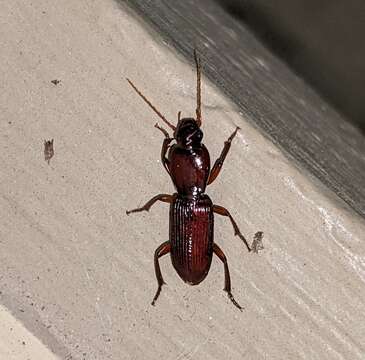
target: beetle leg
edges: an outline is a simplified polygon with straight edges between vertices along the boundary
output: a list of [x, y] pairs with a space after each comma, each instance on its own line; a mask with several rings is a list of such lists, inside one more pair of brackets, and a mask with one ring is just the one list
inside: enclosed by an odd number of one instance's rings
[[226, 256], [225, 255], [218, 245], [214, 243], [213, 246], [213, 250], [214, 252], [223, 263], [224, 265], [225, 281], [225, 285], [224, 289], [227, 293], [229, 298], [232, 302], [238, 309], [242, 311], [243, 309], [237, 302], [234, 298], [231, 292], [231, 283], [229, 270]]
[[229, 138], [225, 141], [223, 149], [219, 157], [215, 162], [208, 179], [207, 185], [211, 184], [217, 177], [219, 174], [221, 170], [226, 157], [230, 149], [232, 140], [236, 135], [237, 131], [241, 128], [237, 127], [236, 128], [234, 132], [233, 132]]
[[214, 212], [220, 215], [229, 217], [230, 220], [234, 229], [235, 235], [236, 235], [243, 241], [247, 248], [250, 253], [251, 249], [247, 241], [240, 231], [235, 221], [227, 209], [221, 206], [217, 205], [213, 205], [213, 212]]
[[174, 138], [170, 138], [168, 132], [156, 123], [155, 126], [158, 129], [165, 135], [165, 139], [164, 139], [161, 151], [161, 160], [165, 168], [170, 175], [169, 166], [169, 161], [166, 156], [166, 155], [169, 145], [173, 139]]
[[172, 203], [173, 199], [173, 195], [164, 194], [160, 194], [155, 196], [151, 199], [143, 206], [142, 207], [131, 210], [127, 210], [126, 213], [128, 215], [131, 213], [144, 211], [148, 211], [155, 202], [160, 201], [168, 203]]
[[152, 305], [154, 306], [156, 301], [159, 296], [161, 292], [162, 287], [165, 283], [162, 276], [160, 268], [158, 259], [164, 255], [165, 255], [170, 252], [170, 243], [171, 242], [167, 241], [163, 243], [156, 249], [154, 256], [154, 260], [155, 272], [158, 284], [158, 288], [151, 304]]

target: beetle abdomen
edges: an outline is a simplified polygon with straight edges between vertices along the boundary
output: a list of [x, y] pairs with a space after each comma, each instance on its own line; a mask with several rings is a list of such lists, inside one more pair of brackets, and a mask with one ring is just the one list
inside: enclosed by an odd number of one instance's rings
[[170, 233], [171, 255], [172, 263], [178, 274], [184, 281], [194, 285], [200, 283], [206, 276], [209, 270], [211, 263], [213, 251], [213, 227], [214, 223], [213, 214], [213, 205], [210, 199], [207, 195], [203, 195], [196, 198], [176, 197], [170, 208]]

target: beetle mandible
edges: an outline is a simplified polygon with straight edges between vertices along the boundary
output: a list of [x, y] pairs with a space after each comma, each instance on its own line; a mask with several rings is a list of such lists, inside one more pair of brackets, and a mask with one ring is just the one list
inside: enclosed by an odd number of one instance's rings
[[[162, 163], [172, 180], [177, 191], [174, 195], [164, 194], [156, 195], [143, 206], [132, 210], [126, 211], [127, 215], [135, 212], [148, 211], [155, 202], [160, 201], [170, 204], [169, 240], [161, 244], [156, 250], [154, 256], [154, 264], [158, 287], [152, 302], [153, 306], [160, 294], [164, 282], [159, 265], [159, 258], [170, 253], [173, 266], [182, 280], [192, 285], [196, 285], [203, 281], [207, 275], [211, 264], [213, 253], [224, 263], [225, 283], [224, 288], [233, 304], [242, 311], [242, 308], [232, 295], [229, 270], [226, 257], [222, 250], [213, 240], [214, 213], [228, 217], [232, 224], [235, 233], [243, 242], [250, 253], [251, 248], [228, 210], [221, 206], [213, 204], [210, 198], [205, 192], [206, 186], [212, 183], [220, 173], [222, 166], [231, 146], [231, 142], [236, 135], [239, 128], [238, 126], [224, 144], [223, 150], [211, 169], [209, 152], [202, 142], [203, 133], [200, 128], [202, 123], [201, 108], [201, 63], [194, 49], [194, 57], [197, 75], [197, 97], [196, 118], [181, 118], [181, 112], [178, 113], [177, 127], [170, 123], [152, 104], [133, 83], [130, 79], [126, 79], [132, 87], [152, 109], [173, 131], [173, 137], [163, 128], [156, 123], [155, 127], [161, 131], [165, 137], [162, 145], [161, 156]], [[261, 241], [263, 234], [260, 230], [255, 235], [252, 249], [256, 252], [262, 248]], [[176, 144], [170, 144], [174, 139]]]

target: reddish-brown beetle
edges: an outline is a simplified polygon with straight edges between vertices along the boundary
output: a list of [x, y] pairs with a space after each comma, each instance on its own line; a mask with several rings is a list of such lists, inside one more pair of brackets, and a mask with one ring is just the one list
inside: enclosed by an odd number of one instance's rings
[[[225, 274], [225, 285], [224, 289], [235, 306], [242, 311], [242, 307], [236, 302], [231, 292], [230, 276], [226, 257], [218, 245], [213, 241], [214, 220], [213, 213], [229, 217], [233, 226], [235, 234], [243, 241], [249, 252], [251, 249], [228, 210], [221, 206], [213, 204], [209, 196], [205, 194], [205, 188], [214, 181], [220, 172], [224, 161], [230, 148], [232, 140], [239, 129], [238, 126], [225, 143], [221, 154], [210, 171], [210, 158], [208, 150], [202, 143], [203, 134], [200, 128], [202, 122], [201, 113], [201, 67], [200, 60], [194, 51], [197, 75], [197, 98], [196, 119], [190, 118], [180, 119], [180, 111], [178, 115], [178, 123], [176, 127], [169, 122], [136, 87], [128, 78], [127, 80], [133, 88], [166, 124], [174, 131], [172, 139], [168, 132], [157, 124], [155, 125], [165, 136], [161, 152], [161, 159], [164, 166], [171, 178], [177, 191], [174, 195], [164, 194], [156, 195], [142, 207], [133, 210], [127, 211], [127, 215], [134, 212], [148, 211], [155, 202], [162, 201], [170, 204], [170, 235], [169, 240], [161, 244], [155, 251], [154, 262], [158, 288], [152, 302], [153, 306], [160, 294], [164, 282], [159, 265], [159, 258], [170, 252], [172, 263], [180, 277], [186, 282], [195, 286], [205, 279], [210, 268], [213, 252], [223, 262]], [[252, 246], [255, 253], [262, 248], [262, 232], [256, 232]], [[177, 144], [169, 145], [174, 139]]]

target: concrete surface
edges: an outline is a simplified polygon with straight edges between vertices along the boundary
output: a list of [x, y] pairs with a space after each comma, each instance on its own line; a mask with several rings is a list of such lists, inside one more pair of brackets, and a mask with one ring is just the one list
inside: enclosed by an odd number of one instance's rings
[[56, 360], [60, 358], [56, 356], [18, 321], [11, 315], [7, 309], [0, 305], [0, 359], [7, 360], [20, 360], [39, 359]]
[[[1, 82], [0, 101], [1, 115], [0, 152], [2, 168], [0, 174], [0, 302], [33, 334], [54, 353], [63, 359], [327, 359], [363, 359], [365, 351], [365, 268], [364, 221], [303, 170], [293, 165], [271, 142], [261, 135], [216, 88], [203, 78], [203, 119], [204, 140], [214, 160], [236, 124], [242, 129], [234, 141], [222, 172], [208, 191], [214, 202], [229, 209], [248, 238], [259, 230], [265, 231], [264, 250], [258, 255], [247, 253], [226, 219], [216, 218], [215, 239], [228, 256], [235, 298], [246, 308], [242, 314], [233, 306], [223, 291], [223, 267], [215, 257], [209, 276], [197, 287], [186, 286], [174, 272], [168, 257], [161, 260], [161, 268], [167, 283], [155, 307], [150, 306], [156, 287], [152, 253], [168, 236], [168, 205], [156, 204], [149, 214], [125, 215], [125, 210], [140, 205], [157, 193], [173, 191], [173, 187], [159, 160], [162, 136], [153, 126], [158, 119], [126, 83], [125, 76], [131, 78], [169, 119], [175, 120], [180, 109], [185, 117], [193, 115], [195, 108], [195, 71], [128, 10], [112, 1], [60, 1], [40, 0], [36, 2], [2, 1], [0, 21], [2, 55], [0, 59]], [[48, 164], [44, 161], [43, 140], [54, 138], [55, 155]], [[57, 86], [50, 82], [56, 79], [61, 81]], [[8, 324], [0, 322], [1, 332]]]

